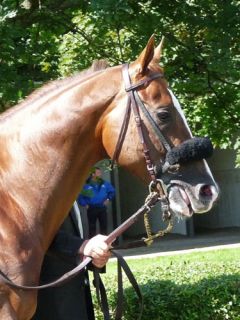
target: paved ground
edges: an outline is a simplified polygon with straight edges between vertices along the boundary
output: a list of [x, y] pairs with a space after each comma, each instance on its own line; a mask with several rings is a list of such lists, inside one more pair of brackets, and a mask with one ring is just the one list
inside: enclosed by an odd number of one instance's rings
[[226, 229], [206, 231], [207, 230], [192, 237], [180, 235], [173, 234], [169, 234], [160, 239], [155, 241], [152, 245], [148, 247], [144, 247], [128, 249], [120, 250], [123, 256], [127, 258], [139, 258], [143, 256], [148, 257], [159, 255], [166, 255], [183, 253], [191, 251], [202, 251], [211, 250], [220, 248], [233, 247], [240, 248], [240, 228], [226, 228]]

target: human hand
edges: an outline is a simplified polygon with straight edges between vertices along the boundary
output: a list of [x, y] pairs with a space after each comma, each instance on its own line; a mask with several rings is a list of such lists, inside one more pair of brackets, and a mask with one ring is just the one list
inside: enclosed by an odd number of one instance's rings
[[107, 206], [110, 200], [108, 199], [106, 199], [103, 204], [106, 206]]
[[95, 236], [89, 240], [84, 241], [82, 245], [79, 250], [79, 253], [88, 256], [92, 257], [92, 262], [96, 267], [101, 268], [105, 266], [109, 259], [111, 255], [111, 253], [109, 250], [111, 246], [106, 244], [105, 240], [106, 240], [107, 236], [102, 235], [98, 235], [96, 236]]

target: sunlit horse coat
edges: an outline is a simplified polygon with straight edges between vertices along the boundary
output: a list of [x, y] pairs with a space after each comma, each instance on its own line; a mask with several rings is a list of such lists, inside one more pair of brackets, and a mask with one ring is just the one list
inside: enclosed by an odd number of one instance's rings
[[[39, 282], [39, 276], [43, 259], [48, 248], [64, 220], [83, 185], [92, 166], [97, 162], [106, 158], [113, 158], [127, 108], [128, 97], [123, 77], [123, 67], [120, 65], [115, 67], [88, 70], [88, 72], [63, 80], [52, 82], [32, 94], [23, 102], [0, 115], [0, 225], [0, 269], [3, 275], [13, 281], [16, 285], [37, 286]], [[160, 128], [173, 147], [177, 147], [192, 137], [182, 110], [169, 89], [160, 64], [162, 43], [155, 47], [153, 35], [139, 56], [129, 65], [127, 75], [137, 89], [139, 98], [144, 104], [154, 120], [156, 126]], [[189, 217], [194, 213], [203, 213], [209, 211], [217, 200], [219, 191], [206, 161], [202, 160], [181, 164], [177, 172], [169, 171], [161, 176], [167, 186], [167, 194], [170, 209], [174, 216]], [[36, 308], [37, 290], [16, 290], [2, 279], [0, 286], [0, 320], [31, 320]], [[142, 180], [145, 184], [149, 184], [150, 178], [142, 141], [139, 137], [135, 118], [132, 111], [120, 155], [117, 163]], [[156, 134], [150, 122], [142, 115], [142, 127], [153, 169], [156, 173], [160, 172], [166, 156], [166, 150]]]

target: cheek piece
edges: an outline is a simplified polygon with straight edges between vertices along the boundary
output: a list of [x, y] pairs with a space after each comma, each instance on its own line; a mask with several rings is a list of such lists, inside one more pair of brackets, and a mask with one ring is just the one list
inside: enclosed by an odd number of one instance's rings
[[173, 169], [175, 170], [179, 168], [179, 165], [188, 163], [189, 162], [202, 160], [210, 157], [213, 153], [213, 146], [210, 139], [207, 137], [195, 137], [185, 141], [184, 142], [168, 151], [166, 155], [165, 162], [162, 167], [162, 174], [169, 170]]

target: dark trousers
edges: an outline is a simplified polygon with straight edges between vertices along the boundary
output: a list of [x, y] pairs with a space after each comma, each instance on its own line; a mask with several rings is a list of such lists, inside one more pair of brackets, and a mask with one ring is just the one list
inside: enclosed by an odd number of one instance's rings
[[90, 238], [96, 235], [96, 227], [97, 221], [99, 221], [100, 233], [106, 235], [107, 233], [107, 208], [105, 207], [89, 207], [87, 211], [88, 220], [89, 226], [89, 238]]
[[[59, 287], [55, 287], [39, 290], [38, 295], [38, 304], [36, 312], [32, 320], [93, 320], [95, 319], [92, 302], [87, 272], [82, 272], [73, 279]], [[44, 262], [41, 277], [41, 285], [60, 277], [64, 273], [73, 269], [76, 265], [67, 264], [59, 258], [46, 256]], [[53, 262], [56, 263], [54, 266]]]

